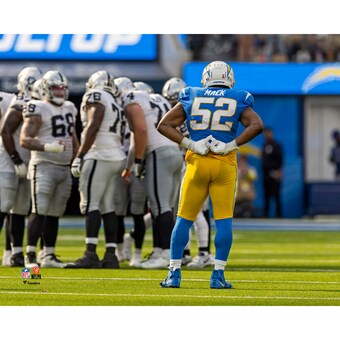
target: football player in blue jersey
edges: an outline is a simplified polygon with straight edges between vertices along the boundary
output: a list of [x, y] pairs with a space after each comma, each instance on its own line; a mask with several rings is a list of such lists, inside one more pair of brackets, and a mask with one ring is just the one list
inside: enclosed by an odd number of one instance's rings
[[[206, 66], [202, 74], [202, 87], [187, 87], [181, 91], [178, 104], [174, 107], [163, 117], [158, 126], [158, 131], [171, 140], [188, 149], [186, 156], [187, 168], [182, 182], [180, 199], [176, 222], [171, 238], [170, 263], [169, 272], [165, 280], [159, 284], [164, 288], [179, 288], [181, 279], [181, 261], [184, 248], [188, 241], [190, 228], [209, 193], [212, 202], [213, 214], [216, 225], [216, 233], [214, 241], [216, 252], [213, 271], [210, 280], [210, 288], [222, 289], [234, 287], [224, 279], [224, 271], [232, 243], [232, 221], [237, 181], [237, 167], [236, 150], [242, 145], [250, 141], [263, 131], [263, 124], [261, 119], [253, 109], [254, 100], [250, 92], [239, 90], [232, 90], [235, 83], [233, 70], [227, 63], [220, 61], [214, 61]], [[186, 120], [190, 138], [186, 137], [177, 129]], [[244, 131], [236, 137], [239, 121], [245, 127]]]

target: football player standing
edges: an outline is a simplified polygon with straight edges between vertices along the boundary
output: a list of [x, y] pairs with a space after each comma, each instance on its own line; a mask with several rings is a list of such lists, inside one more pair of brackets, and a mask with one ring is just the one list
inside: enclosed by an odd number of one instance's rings
[[158, 123], [164, 114], [170, 109], [171, 105], [165, 98], [158, 94], [149, 94], [145, 91], [136, 90], [127, 93], [123, 99], [123, 106], [130, 128], [134, 135], [134, 168], [138, 177], [140, 177], [145, 168], [145, 179], [147, 187], [147, 194], [153, 219], [153, 253], [149, 260], [141, 263], [141, 267], [145, 269], [162, 268], [167, 268], [169, 264], [170, 250], [170, 239], [172, 230], [174, 226], [173, 208], [175, 204], [174, 199], [177, 187], [180, 183], [183, 158], [177, 144], [162, 136], [156, 129]]
[[30, 156], [30, 151], [20, 146], [20, 133], [23, 122], [23, 118], [22, 113], [25, 105], [31, 99], [34, 83], [42, 77], [41, 71], [35, 67], [25, 67], [18, 75], [18, 80], [17, 84], [18, 94], [12, 99], [8, 109], [3, 118], [1, 129], [0, 160], [0, 166], [2, 174], [1, 181], [5, 181], [5, 185], [1, 184], [3, 197], [1, 197], [1, 205], [6, 204], [9, 215], [8, 226], [11, 243], [12, 252], [10, 258], [10, 266], [19, 267], [24, 267], [23, 244], [25, 226], [25, 217], [28, 215], [30, 207], [30, 184], [27, 178], [27, 168]]
[[[242, 145], [250, 141], [263, 131], [262, 120], [252, 108], [254, 100], [250, 92], [239, 90], [232, 90], [235, 82], [233, 70], [227, 63], [220, 61], [214, 61], [206, 66], [202, 74], [202, 87], [188, 87], [181, 91], [178, 104], [163, 117], [158, 126], [158, 131], [171, 140], [188, 149], [186, 156], [187, 166], [181, 188], [181, 197], [176, 222], [171, 238], [171, 248], [169, 272], [166, 278], [159, 284], [164, 288], [179, 288], [181, 280], [181, 262], [184, 248], [189, 238], [189, 231], [206, 198], [210, 195], [216, 227], [215, 243], [216, 253], [213, 271], [210, 280], [210, 288], [219, 289], [225, 289], [234, 287], [225, 280], [224, 272], [232, 243], [232, 221], [237, 181], [237, 167], [236, 150]], [[190, 139], [186, 137], [177, 129], [186, 119], [189, 132]], [[246, 128], [237, 138], [236, 136], [237, 129], [239, 122]]]
[[44, 100], [32, 100], [28, 102], [23, 111], [24, 121], [20, 137], [20, 145], [31, 151], [31, 158], [29, 164], [28, 175], [31, 182], [31, 190], [32, 208], [27, 227], [27, 244], [25, 260], [25, 266], [37, 266], [36, 247], [38, 239], [42, 234], [44, 245], [41, 267], [53, 267], [62, 268], [66, 265], [55, 256], [55, 247], [57, 239], [59, 224], [59, 219], [65, 212], [67, 201], [71, 193], [72, 179], [70, 171], [70, 165], [78, 149], [79, 145], [75, 129], [77, 110], [74, 104], [68, 100], [68, 84], [67, 79], [60, 71], [52, 70], [44, 74], [41, 85], [44, 93]]
[[[85, 215], [86, 233], [86, 248], [85, 255], [66, 267], [70, 268], [119, 268], [119, 263], [116, 254], [118, 224], [114, 205], [115, 185], [116, 177], [120, 175], [124, 167], [126, 157], [121, 147], [122, 137], [122, 125], [124, 121], [121, 109], [114, 98], [118, 90], [115, 84], [113, 75], [106, 71], [98, 71], [91, 75], [86, 85], [86, 90], [81, 107], [81, 120], [84, 128], [81, 137], [81, 143], [77, 156], [73, 161], [71, 170], [74, 177], [79, 177], [80, 207], [81, 213]], [[103, 259], [100, 261], [96, 252], [101, 219], [103, 220], [106, 243], [106, 249]]]

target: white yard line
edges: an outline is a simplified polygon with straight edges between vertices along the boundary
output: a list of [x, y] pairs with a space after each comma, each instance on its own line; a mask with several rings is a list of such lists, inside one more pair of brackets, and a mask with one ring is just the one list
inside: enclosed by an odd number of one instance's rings
[[[161, 278], [157, 279], [153, 278], [124, 278], [120, 277], [114, 278], [104, 278], [98, 277], [94, 278], [76, 277], [42, 277], [42, 279], [54, 280], [61, 281], [59, 280], [74, 281], [93, 281], [97, 280], [106, 281], [161, 281]], [[236, 282], [243, 283], [270, 283], [291, 284], [339, 284], [340, 286], [340, 281], [305, 281], [283, 280], [230, 280], [234, 283], [238, 283]], [[182, 282], [208, 282], [210, 279], [201, 279], [182, 279]], [[19, 277], [9, 276], [0, 276], [0, 279], [14, 279], [23, 280]]]
[[205, 299], [209, 298], [218, 299], [249, 299], [268, 300], [272, 299], [277, 300], [315, 300], [336, 301], [340, 301], [340, 297], [308, 297], [274, 296], [235, 296], [227, 295], [229, 296], [218, 295], [214, 296], [208, 295], [187, 295], [147, 294], [124, 294], [116, 293], [118, 294], [104, 293], [80, 293], [58, 292], [41, 292], [5, 291], [0, 290], [0, 294], [4, 295], [8, 294], [17, 295], [19, 294], [24, 295], [49, 295], [72, 296], [82, 296], [105, 297], [143, 297], [141, 298], [149, 297], [151, 298], [158, 297], [162, 298], [166, 297], [173, 298], [191, 298]]

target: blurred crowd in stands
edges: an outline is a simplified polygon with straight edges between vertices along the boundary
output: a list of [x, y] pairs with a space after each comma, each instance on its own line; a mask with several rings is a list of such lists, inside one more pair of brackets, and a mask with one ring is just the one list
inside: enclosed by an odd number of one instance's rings
[[187, 37], [187, 46], [192, 52], [192, 60], [222, 60], [246, 62], [329, 62], [340, 61], [340, 35], [336, 34], [236, 34], [189, 34]]

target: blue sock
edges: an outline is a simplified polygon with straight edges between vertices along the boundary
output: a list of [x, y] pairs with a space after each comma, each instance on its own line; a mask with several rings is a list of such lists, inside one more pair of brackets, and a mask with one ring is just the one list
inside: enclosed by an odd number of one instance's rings
[[231, 247], [233, 238], [232, 231], [232, 218], [229, 218], [225, 219], [217, 220], [215, 221], [216, 225], [216, 232], [215, 239], [214, 241], [216, 250], [216, 254], [215, 258], [218, 260], [227, 261]]
[[170, 260], [175, 260], [182, 259], [184, 248], [185, 247], [189, 240], [189, 231], [193, 223], [193, 221], [188, 220], [181, 217], [177, 217], [175, 225], [171, 235]]

